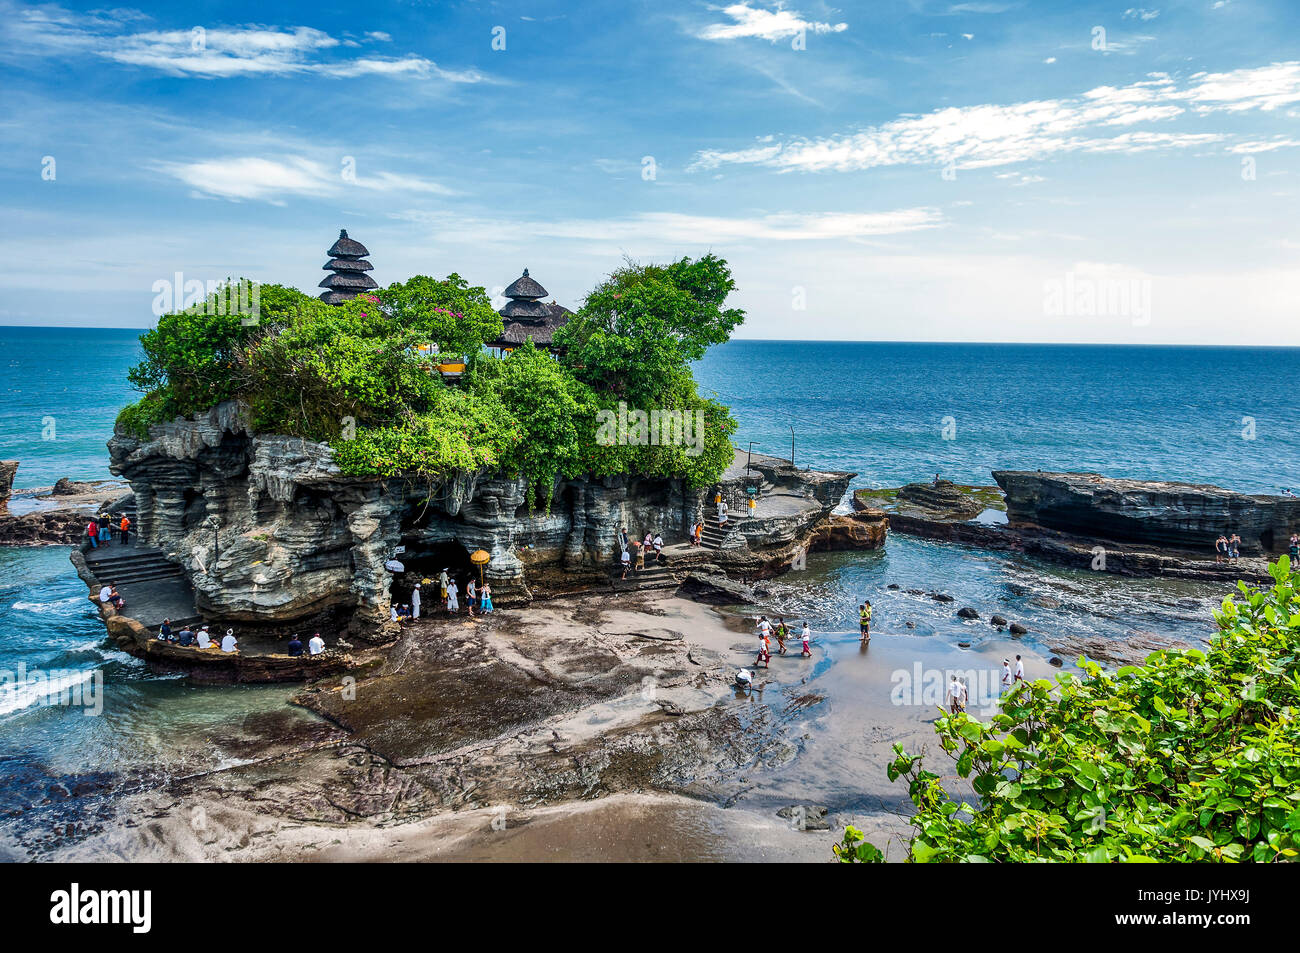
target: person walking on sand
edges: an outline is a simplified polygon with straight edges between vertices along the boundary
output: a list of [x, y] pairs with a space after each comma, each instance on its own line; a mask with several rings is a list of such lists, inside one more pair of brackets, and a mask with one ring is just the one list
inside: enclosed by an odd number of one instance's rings
[[1014, 680], [1017, 682], [1021, 682], [1025, 680], [1025, 674], [1024, 665], [1021, 657], [1018, 653], [1015, 657], [1016, 660], [1015, 665]]
[[130, 519], [125, 514], [121, 518], [119, 527], [120, 531], [120, 544], [124, 546], [129, 544], [129, 534], [131, 523]]
[[758, 630], [759, 640], [757, 660], [756, 658], [755, 667], [761, 664], [765, 667], [770, 667], [770, 645], [768, 635], [768, 630], [765, 618], [761, 620]]
[[775, 628], [774, 632], [778, 645], [778, 654], [784, 656], [786, 653], [786, 647], [785, 642], [789, 635], [789, 630], [783, 618], [780, 618]]
[[420, 616], [421, 606], [421, 583], [416, 583], [411, 595], [411, 600], [412, 618], [417, 620]]
[[458, 588], [454, 580], [450, 580], [448, 584], [447, 611], [453, 616], [458, 613], [459, 606], [458, 601]]
[[870, 601], [866, 600], [860, 607], [860, 641], [865, 643], [870, 641], [870, 625], [872, 617], [872, 607]]
[[811, 632], [809, 623], [806, 620], [803, 624], [801, 633], [802, 645], [802, 651], [801, 655], [804, 657], [811, 657], [810, 640], [811, 642]]
[[1012, 686], [1012, 674], [1009, 660], [1004, 658], [1001, 669], [1000, 682], [1001, 686], [1000, 691], [1000, 695], [1004, 695], [1009, 691]]
[[491, 599], [491, 589], [490, 584], [484, 583], [481, 589], [481, 611], [486, 614], [495, 611]]
[[1227, 536], [1221, 533], [1215, 542], [1216, 559], [1216, 563], [1222, 563], [1227, 555], [1228, 547], [1228, 541]]
[[966, 691], [965, 687], [960, 681], [955, 673], [953, 673], [947, 691], [950, 714], [955, 715], [964, 711], [965, 707]]

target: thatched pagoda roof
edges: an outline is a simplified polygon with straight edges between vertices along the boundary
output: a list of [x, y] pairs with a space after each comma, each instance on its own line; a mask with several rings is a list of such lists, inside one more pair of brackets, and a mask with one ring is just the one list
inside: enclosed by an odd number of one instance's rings
[[370, 254], [364, 245], [348, 237], [346, 230], [340, 230], [339, 237], [327, 253], [330, 258], [322, 268], [330, 272], [317, 286], [328, 289], [319, 297], [328, 304], [337, 305], [355, 297], [358, 293], [378, 288], [378, 284], [365, 272], [373, 270], [373, 265], [362, 257]]
[[521, 277], [512, 282], [504, 291], [504, 297], [519, 300], [537, 300], [547, 295], [546, 289], [529, 276], [529, 270], [525, 268]]
[[336, 258], [331, 258], [323, 267], [324, 270], [329, 270], [339, 272], [363, 272], [373, 270], [373, 266], [368, 260], [363, 260]]
[[341, 274], [336, 272], [328, 275], [319, 283], [319, 287], [342, 291], [358, 291], [374, 289], [379, 286], [371, 277], [363, 273], [353, 274]]
[[360, 243], [349, 238], [346, 230], [340, 230], [339, 238], [327, 252], [330, 257], [360, 258], [369, 254], [367, 248]]

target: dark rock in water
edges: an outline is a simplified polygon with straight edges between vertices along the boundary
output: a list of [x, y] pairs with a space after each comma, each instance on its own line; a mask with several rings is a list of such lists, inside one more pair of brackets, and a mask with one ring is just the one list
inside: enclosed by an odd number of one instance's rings
[[829, 830], [831, 825], [827, 819], [828, 810], [827, 806], [813, 805], [792, 805], [778, 810], [776, 815], [789, 821], [796, 829], [807, 830]]
[[96, 485], [92, 483], [77, 481], [65, 477], [59, 479], [52, 488], [52, 496], [68, 496], [92, 493], [96, 490]]
[[1243, 553], [1250, 555], [1284, 552], [1290, 532], [1300, 531], [1300, 497], [1247, 495], [1210, 485], [1106, 478], [1092, 473], [1047, 473], [1023, 471], [995, 471], [992, 476], [1005, 491], [1008, 519], [1011, 524], [1030, 524], [1080, 536], [1204, 552], [1221, 532], [1238, 532]]
[[994, 614], [990, 619], [991, 624], [997, 627], [1002, 628], [1008, 625], [1008, 622], [1006, 618], [1000, 615]]
[[950, 481], [941, 479], [934, 482], [908, 484], [898, 489], [897, 500], [900, 504], [906, 504], [939, 514], [948, 519], [970, 519], [980, 514], [986, 508], [983, 503], [967, 494]]
[[888, 584], [886, 588], [892, 590], [899, 590], [900, 586], [896, 583]]
[[809, 551], [842, 551], [875, 549], [883, 547], [887, 536], [888, 522], [883, 511], [873, 510], [848, 514], [831, 515], [814, 530], [809, 542]]
[[1018, 623], [1011, 623], [1009, 627], [1010, 633], [1014, 635], [1022, 635], [1027, 633], [1029, 629]]
[[913, 629], [915, 628], [916, 624], [914, 621], [906, 621], [904, 624], [906, 628]]
[[7, 502], [12, 490], [12, 484], [20, 462], [16, 460], [0, 461], [0, 512], [4, 512], [7, 507]]
[[931, 593], [931, 598], [935, 601], [947, 603], [954, 601], [954, 597], [944, 593]]
[[1060, 608], [1062, 604], [1058, 599], [1048, 596], [1041, 596], [1030, 599], [1031, 603], [1044, 608], [1053, 609]]
[[957, 643], [959, 648], [970, 648], [972, 643], [968, 641], [962, 641]]
[[957, 611], [956, 615], [961, 618], [966, 619], [977, 619], [980, 617], [978, 611], [970, 607], [963, 607]]
[[1055, 667], [1059, 668], [1063, 666], [1063, 661], [1059, 657], [1053, 656], [1048, 659], [1049, 664]]
[[718, 605], [750, 604], [756, 601], [756, 594], [749, 586], [723, 575], [706, 575], [698, 573], [690, 573], [680, 585], [679, 593], [696, 601]]

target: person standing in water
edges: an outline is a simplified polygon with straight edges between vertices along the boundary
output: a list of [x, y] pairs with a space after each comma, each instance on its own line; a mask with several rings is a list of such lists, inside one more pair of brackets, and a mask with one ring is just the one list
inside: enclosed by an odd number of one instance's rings
[[774, 632], [778, 645], [778, 654], [784, 656], [786, 652], [785, 640], [789, 637], [789, 630], [785, 623], [783, 618], [780, 618], [775, 628]]
[[802, 645], [802, 657], [811, 657], [810, 643], [811, 637], [811, 632], [809, 623], [806, 620], [803, 624], [801, 633]]
[[870, 601], [866, 600], [860, 607], [860, 642], [869, 642], [870, 638], [870, 625], [872, 617], [872, 607]]

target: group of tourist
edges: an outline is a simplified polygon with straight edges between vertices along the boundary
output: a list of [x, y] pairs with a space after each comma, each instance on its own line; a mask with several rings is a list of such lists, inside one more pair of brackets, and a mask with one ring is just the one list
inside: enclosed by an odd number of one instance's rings
[[86, 533], [92, 548], [98, 548], [100, 543], [108, 543], [112, 541], [115, 529], [119, 543], [125, 545], [129, 543], [131, 522], [125, 514], [115, 523], [110, 514], [102, 514], [91, 518], [87, 526]]
[[1241, 543], [1241, 538], [1236, 532], [1229, 536], [1221, 533], [1215, 542], [1216, 563], [1235, 562], [1240, 558], [1239, 550]]
[[[754, 667], [761, 665], [766, 668], [770, 667], [771, 649], [771, 641], [774, 637], [778, 644], [778, 654], [786, 655], [786, 641], [791, 638], [789, 629], [786, 624], [784, 618], [779, 618], [775, 625], [764, 615], [760, 615], [757, 622], [757, 629], [759, 641], [758, 654]], [[798, 637], [802, 640], [801, 657], [811, 657], [811, 625], [805, 620]]]
[[[950, 676], [950, 681], [947, 688], [947, 697], [950, 713], [954, 715], [965, 711], [969, 696], [969, 688], [954, 671]], [[1001, 667], [999, 696], [1005, 696], [1016, 683], [1025, 681], [1025, 672], [1022, 658], [1018, 653], [1015, 657], [1015, 666], [1013, 671], [1010, 660], [1004, 658]]]
[[[218, 646], [217, 639], [211, 634], [209, 626], [205, 624], [196, 629], [185, 627], [177, 631], [173, 630], [170, 619], [165, 619], [161, 625], [157, 637], [157, 641], [175, 644], [184, 647], [192, 647], [204, 650]], [[238, 641], [232, 629], [228, 628], [220, 641], [219, 647], [222, 652], [233, 653], [238, 650]]]
[[[464, 587], [465, 608], [470, 618], [476, 617], [476, 611], [486, 614], [494, 612], [491, 587], [486, 581], [479, 587], [471, 576]], [[389, 618], [394, 622], [419, 619], [423, 610], [424, 586], [433, 586], [433, 581], [426, 577], [413, 586], [409, 603], [391, 605]], [[447, 569], [442, 569], [438, 579], [439, 597], [444, 611], [450, 615], [457, 615], [460, 610], [461, 589]]]
[[629, 570], [638, 573], [645, 569], [646, 553], [653, 552], [656, 563], [666, 562], [663, 551], [664, 543], [661, 533], [647, 532], [642, 540], [629, 540], [626, 527], [621, 527], [618, 536], [621, 551], [620, 558], [622, 573], [621, 579], [626, 579]]

